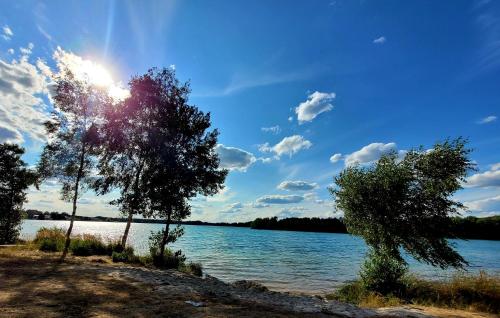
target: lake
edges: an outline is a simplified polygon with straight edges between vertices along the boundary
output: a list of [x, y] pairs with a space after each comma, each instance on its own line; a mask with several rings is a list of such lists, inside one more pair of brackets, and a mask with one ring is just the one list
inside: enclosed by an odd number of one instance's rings
[[[282, 291], [297, 291], [311, 293], [321, 293], [330, 292], [347, 281], [355, 279], [367, 248], [362, 239], [346, 234], [299, 232], [264, 230], [253, 230], [248, 228], [185, 225], [185, 234], [171, 248], [183, 250], [189, 260], [202, 263], [205, 273], [229, 282], [243, 279], [257, 281], [273, 290]], [[473, 273], [483, 269], [492, 274], [500, 274], [500, 241], [471, 240], [469, 241], [455, 240], [453, 242], [460, 253], [471, 265], [468, 270]], [[76, 221], [73, 230], [73, 234], [86, 233], [97, 234], [105, 238], [116, 239], [122, 235], [126, 223]], [[151, 231], [159, 231], [163, 224], [132, 223], [128, 241], [138, 253], [148, 253], [148, 238]], [[21, 237], [25, 239], [33, 238], [39, 227], [56, 227], [67, 228], [69, 221], [51, 221], [25, 220], [22, 225]], [[432, 279], [449, 277], [454, 271], [445, 271], [421, 264], [408, 257], [411, 270], [423, 277]]]

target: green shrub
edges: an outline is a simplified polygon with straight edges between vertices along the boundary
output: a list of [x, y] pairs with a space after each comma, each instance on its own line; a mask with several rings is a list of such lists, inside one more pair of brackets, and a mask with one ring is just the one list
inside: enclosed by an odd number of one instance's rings
[[38, 231], [33, 242], [38, 249], [42, 251], [53, 252], [62, 251], [64, 247], [65, 239], [65, 230], [56, 227], [50, 228], [41, 227]]
[[179, 250], [175, 252], [173, 252], [167, 248], [164, 253], [163, 259], [158, 255], [152, 255], [153, 262], [154, 266], [161, 268], [172, 269], [179, 269], [184, 266], [186, 258], [182, 253], [183, 252]]
[[197, 263], [191, 262], [186, 266], [186, 271], [190, 273], [199, 277], [202, 277], [203, 275], [203, 268], [201, 263]]
[[70, 249], [75, 256], [105, 255], [111, 255], [110, 251], [108, 247], [102, 240], [99, 236], [88, 234], [81, 234], [83, 235], [76, 236], [71, 239]]
[[393, 294], [398, 295], [403, 294], [405, 286], [403, 281], [403, 277], [407, 271], [407, 265], [401, 260], [396, 259], [389, 254], [381, 250], [377, 251], [370, 251], [360, 271], [361, 281], [365, 290], [379, 293], [383, 295]]
[[111, 257], [112, 255], [112, 261], [115, 262], [135, 263], [138, 262], [138, 258], [134, 255], [134, 251], [132, 247], [127, 247], [120, 252], [118, 251], [113, 251]]

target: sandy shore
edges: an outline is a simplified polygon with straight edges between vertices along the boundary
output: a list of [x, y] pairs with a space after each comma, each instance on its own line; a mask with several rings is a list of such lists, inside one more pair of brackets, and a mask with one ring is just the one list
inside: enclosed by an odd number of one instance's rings
[[0, 317], [197, 317], [391, 317], [494, 317], [487, 315], [473, 314], [465, 312], [416, 307], [403, 307], [379, 309], [364, 309], [351, 305], [312, 296], [268, 291], [265, 287], [249, 282], [242, 281], [228, 284], [209, 276], [202, 278], [172, 270], [159, 270], [111, 263], [108, 257], [91, 257], [87, 258], [69, 257], [65, 263], [59, 263], [57, 255], [3, 247], [0, 251]]

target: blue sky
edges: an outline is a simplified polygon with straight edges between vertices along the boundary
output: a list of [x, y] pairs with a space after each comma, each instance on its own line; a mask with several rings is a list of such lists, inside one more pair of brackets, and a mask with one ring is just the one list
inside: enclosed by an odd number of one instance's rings
[[[221, 133], [218, 147], [224, 166], [232, 169], [226, 183], [226, 190], [212, 198], [198, 198], [193, 201], [193, 219], [213, 221], [244, 221], [264, 216], [337, 216], [327, 189], [333, 176], [352, 163], [368, 164], [391, 149], [402, 151], [421, 145], [429, 149], [434, 142], [450, 137], [464, 136], [469, 139], [478, 168], [466, 188], [455, 196], [470, 207], [470, 215], [500, 215], [500, 86], [500, 3], [496, 1], [328, 1], [160, 1], [52, 1], [44, 4], [32, 1], [0, 2], [0, 141], [20, 142], [27, 150], [25, 161], [35, 164], [44, 140], [41, 124], [50, 109], [49, 74], [57, 69], [57, 63], [69, 63], [84, 70], [87, 65], [100, 65], [112, 75], [114, 85], [125, 89], [129, 78], [154, 66], [174, 67], [180, 80], [190, 80], [192, 88], [191, 103], [212, 114], [213, 124]], [[44, 210], [69, 211], [69, 205], [58, 200], [58, 184], [49, 181], [40, 191], [31, 190], [26, 207]], [[80, 201], [79, 214], [116, 216], [116, 210], [106, 204], [113, 194], [101, 198], [87, 192]]]

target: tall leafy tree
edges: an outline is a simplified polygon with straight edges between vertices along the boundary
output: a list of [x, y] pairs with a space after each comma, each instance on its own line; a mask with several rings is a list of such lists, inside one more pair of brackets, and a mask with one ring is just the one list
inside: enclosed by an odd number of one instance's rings
[[172, 69], [152, 69], [143, 75], [132, 79], [130, 83], [130, 107], [140, 110], [142, 131], [142, 143], [146, 143], [146, 161], [144, 165], [140, 185], [141, 192], [148, 202], [149, 208], [145, 216], [152, 216], [165, 220], [165, 228], [162, 232], [159, 247], [159, 259], [163, 260], [166, 244], [175, 240], [182, 232], [180, 228], [170, 229], [172, 222], [182, 220], [190, 215], [189, 199], [199, 194], [206, 195], [213, 195], [222, 189], [228, 171], [219, 168], [219, 159], [215, 149], [217, 142], [218, 130], [209, 130], [211, 124], [210, 113], [204, 113], [194, 106], [188, 104], [188, 97], [190, 90], [188, 83], [180, 84]]
[[0, 244], [6, 244], [15, 242], [19, 235], [19, 228], [22, 218], [22, 206], [26, 199], [26, 191], [29, 186], [35, 184], [38, 188], [37, 175], [34, 171], [27, 168], [26, 163], [20, 158], [24, 153], [24, 149], [14, 144], [4, 143], [0, 145]]
[[115, 188], [120, 188], [120, 197], [110, 203], [117, 205], [122, 213], [127, 216], [127, 221], [121, 241], [121, 246], [125, 247], [134, 214], [148, 215], [149, 207], [149, 202], [142, 192], [144, 184], [143, 177], [143, 172], [147, 164], [149, 145], [148, 137], [149, 121], [149, 111], [147, 107], [139, 107], [136, 99], [132, 96], [114, 107], [107, 108], [104, 123], [101, 127], [101, 145], [102, 149], [99, 160], [99, 176], [93, 185], [98, 194], [104, 194]]
[[62, 199], [72, 203], [72, 210], [69, 228], [66, 233], [66, 238], [62, 258], [66, 257], [69, 247], [71, 234], [77, 209], [77, 202], [79, 198], [93, 180], [93, 169], [95, 165], [95, 157], [100, 149], [99, 144], [99, 126], [102, 122], [104, 108], [111, 107], [113, 102], [106, 91], [83, 80], [75, 78], [69, 70], [63, 69], [55, 78], [54, 110], [51, 120], [45, 123], [48, 141], [43, 150], [38, 166], [39, 175], [44, 179], [55, 178], [62, 184], [61, 191]]
[[443, 268], [450, 267], [462, 267], [468, 263], [453, 248], [446, 238], [453, 238], [451, 215], [457, 215], [463, 207], [461, 203], [453, 200], [452, 195], [461, 188], [467, 174], [474, 167], [469, 157], [471, 150], [466, 148], [466, 142], [460, 138], [436, 144], [432, 150], [426, 151], [422, 148], [410, 151], [400, 160], [395, 152], [384, 156], [375, 164], [369, 167], [353, 166], [347, 168], [334, 178], [336, 186], [330, 189], [335, 199], [338, 208], [344, 211], [344, 220], [350, 233], [361, 236], [374, 252], [381, 259], [394, 259], [404, 264], [400, 251], [401, 247], [418, 260]]

